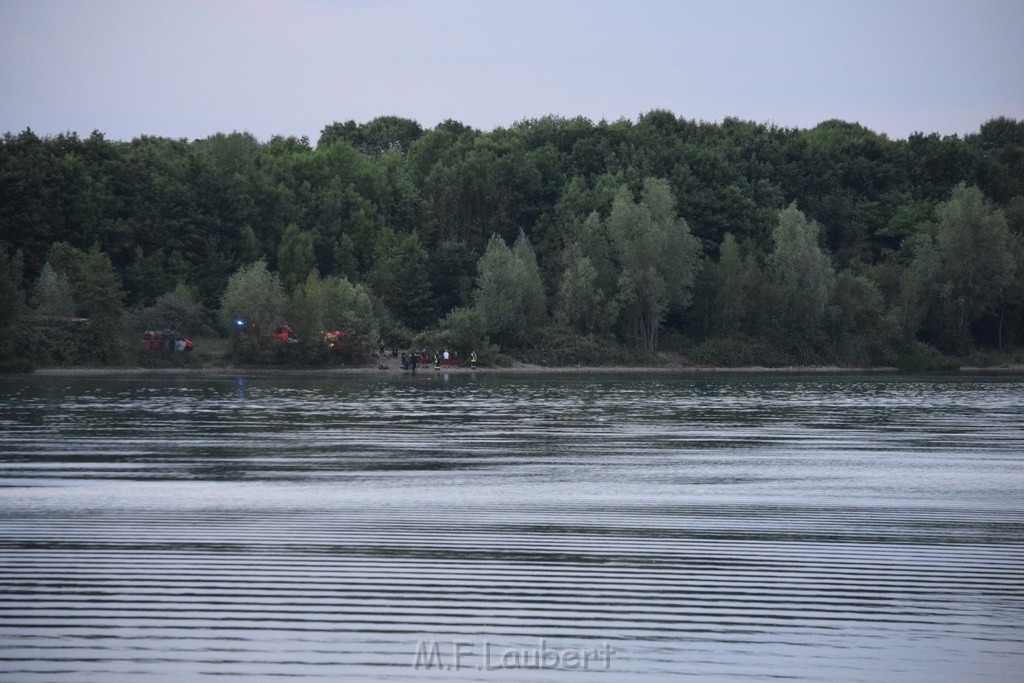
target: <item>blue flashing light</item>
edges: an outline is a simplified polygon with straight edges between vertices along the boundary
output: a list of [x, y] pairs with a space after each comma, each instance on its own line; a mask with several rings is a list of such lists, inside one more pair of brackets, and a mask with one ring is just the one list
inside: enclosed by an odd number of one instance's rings
[[239, 326], [244, 326], [244, 321], [240, 319], [237, 319], [236, 321], [236, 325]]

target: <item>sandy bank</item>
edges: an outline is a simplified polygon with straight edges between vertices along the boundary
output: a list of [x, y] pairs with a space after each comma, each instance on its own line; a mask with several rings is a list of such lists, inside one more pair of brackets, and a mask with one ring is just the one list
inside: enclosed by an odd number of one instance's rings
[[[863, 368], [832, 366], [796, 366], [774, 367], [751, 366], [737, 367], [720, 367], [672, 364], [652, 366], [545, 366], [517, 362], [507, 367], [483, 367], [473, 370], [465, 366], [441, 368], [440, 372], [451, 375], [472, 374], [657, 374], [670, 375], [705, 374], [813, 374], [898, 373], [899, 369], [892, 367], [877, 367]], [[290, 367], [212, 366], [165, 368], [107, 368], [99, 367], [45, 368], [37, 369], [33, 374], [37, 376], [143, 376], [194, 377], [282, 375], [321, 377], [355, 375], [376, 376], [399, 375], [413, 375], [408, 371], [402, 371], [398, 362], [392, 359], [384, 363], [388, 369], [380, 369], [376, 364], [356, 366], [341, 366], [312, 368]], [[958, 373], [1024, 374], [1024, 365], [1015, 364], [985, 367], [961, 367]], [[416, 375], [431, 375], [437, 373], [432, 366], [421, 366]]]

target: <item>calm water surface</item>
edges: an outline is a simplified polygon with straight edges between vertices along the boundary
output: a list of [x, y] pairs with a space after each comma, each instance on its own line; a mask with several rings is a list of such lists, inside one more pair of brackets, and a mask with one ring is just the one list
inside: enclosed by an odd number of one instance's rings
[[466, 371], [443, 375], [307, 378], [288, 376], [197, 378], [30, 377], [0, 379], [0, 681], [302, 680], [666, 680], [689, 676], [712, 680], [1021, 680], [1024, 654], [1024, 377], [859, 375], [855, 376], [472, 375]]

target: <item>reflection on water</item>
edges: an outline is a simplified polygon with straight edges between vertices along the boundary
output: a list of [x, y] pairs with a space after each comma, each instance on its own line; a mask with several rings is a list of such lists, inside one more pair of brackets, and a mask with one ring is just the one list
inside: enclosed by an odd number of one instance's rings
[[1024, 382], [1021, 377], [771, 376], [494, 376], [457, 373], [411, 377], [37, 378], [0, 380], [0, 679], [83, 681], [185, 680], [200, 677], [360, 679], [521, 680], [629, 679], [678, 677], [831, 680], [1017, 679], [1024, 666]]

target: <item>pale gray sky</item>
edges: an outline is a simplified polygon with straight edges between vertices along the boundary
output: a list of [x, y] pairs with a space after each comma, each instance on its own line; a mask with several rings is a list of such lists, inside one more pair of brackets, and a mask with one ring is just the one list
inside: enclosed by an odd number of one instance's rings
[[686, 118], [717, 121], [727, 116], [794, 127], [811, 127], [831, 117], [854, 121], [898, 139], [916, 131], [967, 134], [995, 115], [1024, 119], [1024, 0], [726, 0], [688, 1], [518, 0], [505, 2], [402, 0], [0, 0], [0, 133], [32, 129], [40, 134], [100, 131], [115, 140], [146, 134], [193, 139], [219, 132], [248, 131], [264, 140], [275, 134], [316, 137], [329, 122], [399, 114], [430, 128], [448, 117], [485, 130], [548, 114], [615, 120], [661, 107]]

